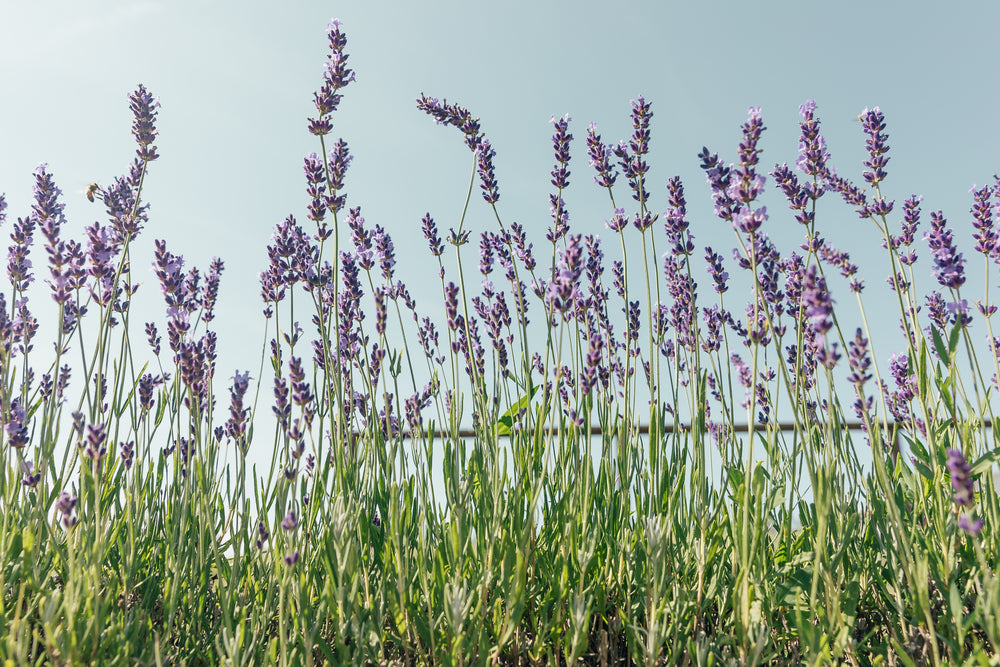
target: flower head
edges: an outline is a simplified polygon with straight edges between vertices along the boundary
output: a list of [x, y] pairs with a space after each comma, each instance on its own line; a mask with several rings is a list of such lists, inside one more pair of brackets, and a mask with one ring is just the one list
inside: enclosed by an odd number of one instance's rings
[[885, 125], [884, 116], [877, 106], [871, 109], [865, 108], [859, 117], [862, 122], [864, 131], [867, 135], [866, 146], [870, 157], [863, 164], [869, 169], [863, 173], [863, 178], [874, 187], [886, 178], [885, 167], [889, 160], [885, 154], [889, 148], [887, 144], [888, 135], [884, 133]]
[[608, 146], [602, 143], [601, 136], [596, 131], [596, 124], [591, 123], [588, 127], [586, 139], [589, 162], [598, 174], [593, 179], [598, 186], [610, 188], [615, 184], [617, 173], [611, 164]]
[[346, 34], [340, 29], [341, 23], [338, 19], [334, 19], [328, 24], [327, 32], [329, 43], [329, 51], [324, 68], [323, 82], [319, 90], [313, 94], [318, 117], [309, 119], [309, 130], [313, 135], [322, 136], [328, 134], [333, 127], [328, 116], [337, 109], [342, 98], [340, 91], [355, 79], [355, 73], [346, 65], [349, 57], [345, 52], [347, 41]]
[[953, 241], [952, 232], [946, 225], [946, 221], [941, 211], [931, 213], [931, 230], [924, 235], [934, 256], [934, 274], [941, 286], [956, 289], [965, 283], [963, 255], [958, 253]]
[[157, 99], [150, 94], [141, 83], [134, 93], [129, 97], [131, 110], [134, 116], [132, 132], [136, 139], [138, 146], [137, 157], [144, 162], [149, 162], [157, 159], [156, 146], [152, 145], [157, 133], [155, 126], [157, 111], [160, 105]]

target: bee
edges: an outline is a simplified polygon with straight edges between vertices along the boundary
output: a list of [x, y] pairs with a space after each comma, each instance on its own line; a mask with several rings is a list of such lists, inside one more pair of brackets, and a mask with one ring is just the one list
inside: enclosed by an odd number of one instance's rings
[[95, 202], [95, 195], [99, 190], [99, 185], [96, 183], [90, 183], [87, 188], [85, 194], [87, 198], [91, 203]]

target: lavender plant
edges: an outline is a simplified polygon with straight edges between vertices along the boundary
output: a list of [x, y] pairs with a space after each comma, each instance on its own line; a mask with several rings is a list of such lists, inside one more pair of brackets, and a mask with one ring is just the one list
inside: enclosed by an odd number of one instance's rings
[[[152, 222], [142, 189], [156, 150], [158, 102], [142, 85], [129, 97], [137, 148], [125, 175], [87, 192], [107, 213], [78, 240], [67, 238], [62, 193], [45, 164], [36, 170], [32, 210], [10, 222], [6, 293], [0, 295], [0, 594], [1, 654], [9, 664], [308, 664], [882, 664], [993, 664], [1000, 646], [995, 438], [991, 394], [1000, 387], [1000, 341], [992, 332], [989, 270], [1000, 258], [993, 218], [1000, 212], [1000, 180], [972, 191], [972, 239], [986, 266], [986, 293], [970, 307], [965, 258], [942, 211], [931, 212], [925, 236], [932, 268], [916, 271], [923, 200], [912, 194], [898, 213], [885, 188], [890, 157], [886, 121], [877, 106], [860, 114], [867, 153], [859, 185], [834, 171], [814, 101], [802, 104], [798, 158], [767, 170], [762, 160], [763, 113], [750, 108], [732, 164], [706, 147], [698, 156], [717, 218], [734, 230], [732, 255], [697, 245], [688, 211], [682, 178], [656, 176], [649, 165], [653, 104], [640, 96], [631, 105], [632, 136], [609, 144], [591, 123], [584, 142], [593, 180], [608, 195], [605, 236], [577, 228], [570, 214], [572, 118], [553, 118], [550, 224], [543, 241], [503, 214], [493, 145], [469, 109], [421, 94], [416, 107], [459, 134], [474, 158], [461, 216], [442, 234], [431, 212], [419, 222], [437, 269], [445, 318], [436, 322], [397, 274], [393, 239], [346, 196], [352, 154], [344, 139], [332, 139], [333, 118], [354, 78], [342, 24], [328, 26], [329, 52], [308, 129], [319, 145], [303, 162], [307, 224], [290, 215], [275, 227], [260, 280], [264, 330], [260, 363], [236, 372], [217, 411], [215, 308], [224, 264], [219, 258], [200, 271], [159, 241], [139, 236]], [[852, 257], [823, 238], [825, 220], [842, 212], [837, 196], [869, 227], [891, 269], [886, 285], [866, 288]], [[906, 347], [885, 353], [869, 326], [864, 298], [895, 301]], [[783, 251], [763, 198], [771, 179], [803, 233], [801, 246]], [[129, 313], [136, 298], [163, 299], [163, 321], [135, 323]], [[476, 231], [467, 223], [477, 185], [497, 226]], [[132, 262], [151, 263], [160, 290], [133, 281]], [[37, 340], [42, 309], [55, 313], [52, 347]], [[262, 470], [248, 464], [250, 450], [272, 453]]]

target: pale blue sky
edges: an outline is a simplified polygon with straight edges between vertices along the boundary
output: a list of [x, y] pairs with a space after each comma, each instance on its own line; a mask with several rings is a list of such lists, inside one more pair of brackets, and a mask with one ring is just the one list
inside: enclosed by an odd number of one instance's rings
[[[731, 256], [732, 231], [711, 215], [711, 199], [695, 154], [705, 145], [731, 163], [748, 106], [760, 105], [764, 116], [762, 171], [796, 159], [799, 104], [813, 97], [837, 172], [859, 183], [864, 146], [858, 115], [865, 106], [880, 106], [887, 118], [891, 159], [884, 191], [900, 205], [909, 194], [924, 194], [924, 232], [929, 211], [943, 208], [976, 276], [981, 265], [971, 252], [968, 189], [1000, 171], [996, 38], [1000, 6], [992, 2], [518, 2], [318, 2], [66, 1], [0, 4], [0, 189], [9, 201], [8, 222], [29, 210], [34, 167], [45, 161], [64, 191], [72, 233], [103, 216], [81, 193], [90, 181], [108, 182], [127, 167], [133, 151], [127, 96], [142, 81], [161, 102], [158, 146], [161, 157], [151, 168], [144, 193], [152, 219], [135, 246], [136, 276], [146, 280], [138, 307], [163, 322], [162, 300], [149, 267], [155, 237], [203, 269], [216, 254], [226, 262], [216, 325], [220, 340], [219, 378], [246, 367], [256, 375], [261, 327], [258, 275], [266, 263], [265, 247], [274, 226], [290, 213], [306, 223], [302, 158], [319, 144], [305, 129], [314, 90], [320, 85], [328, 19], [342, 18], [356, 80], [345, 92], [333, 135], [346, 137], [355, 158], [347, 177], [348, 205], [361, 206], [369, 225], [380, 224], [394, 236], [402, 276], [424, 310], [438, 307], [436, 276], [426, 270], [428, 256], [418, 221], [429, 210], [443, 229], [457, 224], [472, 159], [456, 130], [437, 126], [414, 107], [420, 92], [468, 106], [495, 147], [501, 215], [534, 231], [537, 248], [549, 223], [550, 117], [570, 113], [574, 135], [571, 186], [566, 194], [572, 231], [607, 234], [608, 200], [593, 184], [583, 142], [588, 122], [596, 120], [606, 142], [628, 137], [630, 100], [641, 94], [653, 103], [649, 188], [655, 211], [666, 208], [665, 182], [678, 173], [684, 180], [695, 242]], [[819, 230], [829, 241], [851, 253], [868, 285], [865, 296], [870, 312], [891, 295], [882, 283], [888, 272], [875, 230], [830, 196], [819, 209]], [[767, 231], [786, 253], [797, 245], [802, 233], [769, 178]], [[493, 228], [490, 211], [477, 196], [468, 226], [474, 233]], [[925, 242], [918, 242], [925, 279], [922, 291], [934, 289]], [[982, 298], [981, 282], [969, 280], [966, 297]], [[847, 293], [834, 281], [847, 309], [855, 309]], [[895, 331], [895, 317], [874, 324]], [[882, 365], [895, 347], [878, 349]], [[619, 202], [628, 199], [620, 178]]]

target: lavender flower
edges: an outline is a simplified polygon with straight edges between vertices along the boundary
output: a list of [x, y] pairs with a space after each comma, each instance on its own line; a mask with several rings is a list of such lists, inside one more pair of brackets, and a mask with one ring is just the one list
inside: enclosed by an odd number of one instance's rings
[[652, 116], [651, 105], [641, 97], [631, 102], [632, 110], [633, 133], [627, 145], [624, 141], [611, 149], [619, 160], [623, 173], [626, 177], [633, 192], [633, 199], [643, 207], [648, 200], [648, 194], [644, 185], [644, 177], [649, 168], [643, 157], [648, 153], [650, 136], [649, 121]]
[[721, 162], [717, 154], [709, 153], [707, 147], [703, 147], [698, 156], [701, 160], [701, 169], [706, 172], [706, 177], [712, 191], [715, 208], [715, 215], [723, 220], [732, 221], [738, 204], [730, 195], [730, 186], [732, 179], [732, 169]]
[[32, 461], [23, 461], [21, 464], [22, 474], [22, 478], [21, 482], [23, 487], [30, 488], [35, 488], [41, 479], [42, 475], [42, 470], [36, 470]]
[[815, 177], [823, 174], [826, 168], [826, 162], [829, 156], [823, 137], [819, 133], [819, 121], [815, 116], [816, 104], [815, 100], [807, 100], [799, 109], [802, 120], [800, 124], [799, 156], [796, 162], [798, 169], [807, 175]]
[[601, 137], [596, 131], [596, 123], [591, 123], [588, 128], [586, 141], [590, 166], [594, 168], [597, 174], [593, 179], [598, 186], [609, 188], [613, 187], [617, 177], [617, 173], [611, 165], [608, 147], [602, 143]]
[[9, 246], [7, 272], [13, 288], [17, 292], [22, 292], [27, 289], [34, 277], [31, 272], [32, 264], [28, 257], [33, 239], [33, 233], [35, 225], [34, 218], [30, 216], [26, 218], [18, 218], [10, 235], [13, 245]]
[[263, 550], [263, 547], [270, 537], [270, 534], [266, 525], [262, 519], [258, 523], [258, 536], [255, 541], [255, 545], [259, 550]]
[[869, 380], [873, 376], [867, 371], [871, 364], [871, 360], [868, 354], [868, 340], [862, 336], [862, 330], [858, 327], [854, 340], [848, 343], [849, 352], [848, 355], [848, 362], [852, 372], [846, 380], [859, 387]]
[[705, 247], [705, 258], [709, 265], [709, 272], [714, 284], [714, 288], [717, 293], [722, 294], [728, 290], [727, 281], [729, 277], [728, 273], [724, 271], [722, 261], [722, 256], [714, 252], [711, 247]]
[[134, 460], [135, 448], [135, 441], [129, 441], [127, 442], [120, 442], [119, 445], [120, 457], [123, 465], [126, 470], [131, 468]]
[[551, 121], [555, 127], [555, 132], [552, 139], [555, 154], [556, 164], [551, 173], [551, 184], [560, 190], [568, 187], [570, 172], [568, 168], [570, 157], [569, 145], [574, 136], [567, 131], [572, 118], [567, 114], [559, 119], [552, 117]]
[[496, 181], [493, 161], [496, 154], [489, 141], [483, 138], [476, 150], [477, 162], [477, 169], [480, 179], [480, 185], [482, 192], [483, 199], [489, 204], [495, 204], [499, 199], [498, 185]]
[[65, 530], [71, 530], [77, 523], [78, 519], [74, 512], [78, 501], [77, 497], [71, 495], [67, 492], [63, 490], [60, 494], [56, 502], [56, 511], [61, 515], [59, 519]]
[[945, 226], [946, 222], [941, 211], [931, 213], [931, 230], [925, 234], [924, 238], [927, 242], [934, 256], [934, 274], [941, 286], [956, 289], [965, 283], [963, 260], [962, 254], [958, 252], [953, 242], [951, 230]]
[[92, 424], [87, 427], [87, 443], [84, 450], [83, 455], [94, 462], [95, 464], [99, 465], [107, 452], [106, 442], [107, 438], [106, 425], [102, 423], [97, 424]]
[[5, 430], [8, 436], [8, 443], [12, 448], [21, 449], [27, 445], [29, 441], [29, 437], [27, 421], [28, 419], [26, 411], [21, 403], [19, 398], [15, 398], [10, 402], [9, 410], [7, 414]]
[[863, 163], [869, 169], [863, 173], [863, 178], [873, 187], [877, 187], [886, 176], [885, 167], [889, 159], [885, 154], [889, 148], [887, 144], [888, 135], [884, 133], [885, 125], [884, 116], [877, 106], [871, 109], [865, 108], [859, 117], [862, 122], [864, 131], [868, 136], [866, 140], [866, 146], [870, 158]]
[[347, 143], [342, 139], [338, 139], [328, 153], [327, 157], [330, 182], [330, 195], [325, 200], [328, 210], [336, 215], [346, 203], [346, 196], [338, 193], [343, 189], [346, 172], [354, 157], [350, 155]]
[[376, 225], [373, 235], [375, 246], [375, 251], [378, 257], [382, 277], [388, 282], [392, 284], [395, 263], [394, 246], [390, 237], [381, 226]]
[[815, 329], [820, 336], [819, 342], [822, 343], [822, 338], [833, 325], [830, 318], [833, 313], [833, 301], [827, 289], [825, 278], [817, 272], [816, 265], [811, 265], [806, 275], [802, 290], [802, 304]]
[[606, 226], [611, 230], [615, 232], [621, 232], [628, 224], [628, 219], [623, 208], [616, 208], [611, 219], [606, 222]]
[[298, 521], [294, 510], [289, 510], [289, 511], [282, 521], [281, 524], [282, 529], [289, 533], [298, 527]]
[[431, 254], [438, 258], [444, 251], [444, 246], [433, 219], [429, 212], [422, 218], [422, 227], [424, 235], [429, 244]]
[[307, 183], [307, 193], [310, 198], [307, 217], [319, 224], [325, 217], [327, 207], [325, 198], [326, 186], [326, 181], [323, 162], [316, 153], [312, 153], [304, 158], [304, 171]]
[[777, 187], [782, 191], [789, 203], [789, 208], [795, 212], [794, 216], [799, 223], [808, 226], [814, 221], [814, 212], [807, 209], [811, 198], [817, 198], [822, 192], [822, 187], [812, 183], [802, 186], [794, 173], [787, 164], [776, 165], [770, 175], [775, 179]]
[[220, 258], [213, 258], [208, 276], [206, 278], [206, 282], [201, 300], [202, 310], [201, 318], [206, 324], [214, 319], [214, 308], [217, 300], [221, 273], [224, 268], [224, 264]]
[[547, 297], [550, 307], [553, 311], [562, 313], [565, 319], [567, 313], [573, 311], [577, 302], [582, 296], [579, 287], [579, 281], [582, 271], [582, 247], [580, 243], [581, 235], [570, 235], [565, 246], [560, 255], [552, 281], [548, 284]]
[[31, 216], [45, 237], [49, 246], [55, 246], [58, 240], [60, 228], [65, 222], [64, 210], [65, 205], [59, 202], [59, 198], [62, 194], [61, 189], [57, 187], [52, 176], [47, 169], [47, 165], [43, 163], [34, 172], [35, 182], [33, 187], [34, 197]]
[[867, 198], [863, 191], [848, 180], [836, 175], [833, 170], [828, 168], [824, 175], [824, 181], [826, 186], [830, 189], [839, 193], [845, 202], [856, 207], [856, 211], [861, 219], [866, 219], [872, 217], [872, 211]]
[[325, 64], [323, 80], [320, 90], [314, 93], [314, 103], [317, 110], [317, 118], [309, 118], [308, 131], [317, 136], [327, 135], [333, 127], [328, 116], [337, 109], [342, 98], [339, 91], [355, 80], [355, 73], [347, 67], [348, 55], [344, 52], [347, 42], [346, 34], [340, 30], [341, 21], [333, 19], [328, 26], [327, 31], [330, 51]]
[[474, 118], [466, 108], [430, 97], [421, 93], [417, 101], [417, 108], [434, 117], [438, 124], [452, 125], [462, 131], [465, 136], [467, 145], [473, 152], [477, 151], [483, 139], [478, 118]]
[[134, 93], [129, 97], [131, 110], [134, 116], [132, 127], [132, 133], [135, 137], [139, 148], [137, 152], [138, 159], [144, 162], [150, 162], [157, 159], [156, 146], [152, 145], [157, 133], [155, 126], [157, 111], [160, 105], [157, 99], [152, 96], [141, 83]]
[[243, 402], [249, 383], [250, 376], [248, 371], [241, 374], [238, 370], [234, 376], [231, 391], [230, 415], [224, 427], [225, 434], [236, 442], [241, 451], [245, 453], [247, 448], [246, 436], [247, 430], [247, 418], [251, 409], [243, 407]]
[[[957, 510], [974, 507], [975, 503], [974, 490], [974, 481], [971, 474], [971, 467], [963, 452], [958, 449], [947, 449], [947, 466], [951, 475], [951, 484], [955, 492], [953, 499]], [[982, 519], [972, 520], [967, 513], [962, 512], [958, 521], [959, 527], [969, 535], [977, 535], [983, 525]]]
[[998, 239], [998, 235], [993, 226], [993, 208], [990, 201], [992, 190], [988, 185], [978, 190], [974, 185], [972, 190], [974, 202], [970, 210], [974, 219], [973, 225], [977, 231], [972, 235], [976, 242], [975, 250], [983, 254], [986, 258], [990, 258], [996, 251]]
[[693, 236], [688, 232], [689, 224], [686, 218], [686, 201], [684, 195], [683, 185], [679, 176], [675, 176], [668, 180], [667, 188], [669, 195], [669, 208], [665, 215], [665, 227], [668, 239], [673, 245], [671, 252], [675, 255], [690, 255], [694, 249]]

